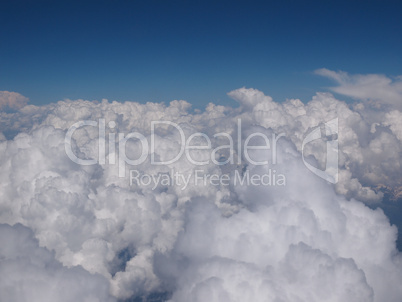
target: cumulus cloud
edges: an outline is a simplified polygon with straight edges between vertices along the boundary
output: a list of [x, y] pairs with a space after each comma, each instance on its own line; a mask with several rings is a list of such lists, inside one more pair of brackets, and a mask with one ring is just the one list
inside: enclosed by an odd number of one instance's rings
[[59, 301], [67, 302], [78, 301], [107, 301], [111, 302], [116, 301], [109, 293], [107, 280], [99, 275], [94, 275], [80, 267], [74, 267], [68, 268], [64, 266], [54, 258], [54, 254], [45, 248], [40, 247], [31, 230], [19, 224], [12, 226], [0, 224], [0, 240], [2, 243], [0, 247], [0, 300], [5, 301], [21, 302], [30, 301], [44, 302]]
[[[210, 104], [203, 111], [191, 112], [191, 104], [185, 101], [173, 101], [169, 104], [71, 100], [40, 106], [26, 106], [15, 112], [0, 112], [0, 124], [3, 134], [0, 138], [0, 215], [2, 243], [27, 242], [13, 245], [10, 251], [1, 248], [0, 258], [14, 268], [13, 279], [9, 281], [8, 272], [0, 269], [0, 286], [9, 286], [13, 280], [21, 280], [25, 285], [18, 293], [43, 299], [54, 296], [54, 291], [67, 281], [72, 298], [76, 293], [93, 301], [109, 301], [109, 294], [122, 301], [137, 298], [162, 301], [357, 301], [401, 301], [402, 293], [399, 285], [402, 280], [401, 256], [396, 247], [397, 230], [380, 209], [372, 210], [367, 205], [381, 205], [384, 190], [398, 192], [401, 185], [401, 153], [400, 112], [396, 108], [375, 110], [362, 104], [348, 105], [328, 93], [319, 93], [307, 104], [295, 99], [280, 103], [256, 89], [240, 88], [228, 94], [240, 103], [239, 109]], [[339, 142], [339, 182], [331, 184], [313, 174], [303, 163], [302, 155], [314, 166], [322, 168], [326, 166], [327, 143], [331, 139]], [[197, 173], [202, 176], [263, 179], [264, 184], [201, 180], [195, 183]], [[185, 151], [176, 161], [169, 161], [181, 151], [183, 134], [186, 139], [192, 136], [190, 144], [204, 147]], [[127, 163], [139, 158], [144, 146], [153, 142], [156, 148], [148, 148], [144, 160], [136, 165], [122, 163], [123, 149]], [[325, 134], [325, 123], [338, 118], [338, 136]], [[322, 136], [302, 149], [304, 138], [318, 127]], [[93, 123], [77, 127], [69, 144], [65, 144], [66, 134], [72, 125], [85, 120]], [[96, 161], [90, 165], [77, 164], [66, 155], [66, 145], [79, 159]], [[23, 271], [15, 261], [18, 254], [31, 267], [29, 272]], [[243, 148], [248, 138], [257, 133], [248, 142], [250, 146], [267, 146], [266, 136], [271, 148], [250, 148], [246, 154]], [[34, 292], [36, 281], [30, 271], [40, 276], [38, 293]], [[152, 134], [152, 126], [155, 121], [161, 122]], [[43, 283], [55, 284], [49, 289], [42, 288]], [[155, 165], [152, 159], [169, 163]], [[198, 167], [193, 160], [206, 162]], [[166, 183], [157, 182], [164, 174]], [[8, 290], [6, 295], [16, 295], [15, 291]], [[206, 143], [206, 136], [210, 139], [210, 149]], [[255, 164], [268, 160], [266, 165]], [[121, 161], [124, 169], [121, 176]]]
[[20, 94], [16, 92], [2, 91], [0, 91], [0, 110], [5, 109], [3, 108], [15, 109], [19, 109], [27, 104], [27, 103], [29, 99]]
[[[304, 173], [304, 169], [293, 156], [288, 156], [285, 162], [292, 170], [292, 175], [288, 179], [286, 190], [277, 190], [267, 187], [261, 187], [259, 194], [255, 194], [255, 188], [245, 187], [235, 189], [247, 207], [227, 218], [222, 217], [217, 207], [206, 202], [198, 201], [188, 206], [187, 223], [170, 257], [157, 263], [160, 269], [168, 276], [176, 275], [178, 287], [170, 301], [264, 301], [269, 300], [276, 301], [379, 301], [400, 299], [402, 292], [388, 289], [398, 287], [396, 281], [402, 277], [400, 258], [394, 247], [396, 229], [389, 227], [389, 221], [381, 211], [373, 211], [356, 201], [347, 201], [330, 190], [323, 184], [319, 185], [316, 178]], [[387, 277], [385, 270], [392, 274]]]
[[342, 71], [336, 72], [323, 68], [315, 71], [316, 74], [335, 80], [340, 86], [330, 88], [334, 91], [334, 92], [361, 100], [369, 100], [377, 102], [377, 103], [390, 105], [400, 110], [402, 109], [402, 77], [400, 76], [393, 79], [381, 74], [351, 75]]

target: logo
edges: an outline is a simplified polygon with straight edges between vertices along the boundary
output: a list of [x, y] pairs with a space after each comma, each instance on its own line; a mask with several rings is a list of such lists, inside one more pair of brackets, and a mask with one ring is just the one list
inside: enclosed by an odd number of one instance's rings
[[[126, 133], [116, 133], [115, 129], [116, 125], [114, 121], [107, 123], [104, 118], [97, 121], [88, 120], [76, 122], [68, 130], [65, 137], [65, 152], [72, 161], [80, 165], [118, 165], [118, 177], [126, 177], [126, 165], [133, 167], [138, 166], [147, 161], [150, 165], [161, 166], [167, 166], [183, 158], [195, 166], [203, 166], [212, 163], [219, 166], [225, 165], [242, 166], [245, 159], [245, 165], [262, 166], [277, 165], [277, 142], [285, 133], [268, 135], [261, 132], [253, 132], [244, 139], [243, 135], [241, 119], [238, 118], [235, 137], [225, 132], [216, 133], [211, 137], [204, 133], [197, 132], [186, 135], [180, 125], [169, 121], [152, 121], [149, 133], [144, 135], [138, 132]], [[313, 129], [303, 140], [301, 152], [304, 165], [313, 173], [323, 179], [334, 184], [338, 182], [338, 117]], [[97, 132], [97, 153], [95, 158], [87, 158], [79, 149], [73, 147], [72, 138], [74, 132], [82, 127], [94, 127]], [[306, 161], [304, 153], [306, 144], [320, 139], [326, 142], [325, 169], [321, 170]], [[156, 151], [166, 144], [157, 133], [157, 129], [168, 129], [179, 138], [173, 152], [166, 154]], [[139, 170], [132, 170], [138, 174], [130, 174], [130, 178], [141, 184], [150, 182], [159, 183], [158, 179], [163, 180], [163, 178], [152, 178], [147, 175], [140, 176]], [[273, 172], [273, 176], [269, 175], [262, 179], [261, 184], [271, 183], [271, 177], [276, 178]], [[216, 184], [215, 175], [211, 181]], [[131, 155], [126, 154], [126, 148]]]
[[[336, 118], [322, 125], [317, 127], [307, 135], [302, 144], [302, 156], [303, 162], [308, 169], [315, 174], [321, 178], [331, 183], [336, 184], [338, 181], [338, 118]], [[306, 161], [304, 155], [304, 149], [305, 145], [309, 143], [319, 139], [323, 139], [326, 143], [326, 163], [324, 171], [315, 167]]]

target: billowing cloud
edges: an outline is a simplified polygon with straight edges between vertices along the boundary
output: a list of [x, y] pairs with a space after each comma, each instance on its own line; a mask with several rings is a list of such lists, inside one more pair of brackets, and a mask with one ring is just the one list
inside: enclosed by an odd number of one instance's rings
[[0, 247], [0, 299], [3, 301], [24, 302], [28, 301], [37, 302], [45, 302], [60, 301], [64, 302], [83, 301], [107, 301], [111, 302], [116, 301], [109, 293], [107, 280], [99, 275], [92, 275], [81, 267], [64, 267], [61, 263], [54, 259], [54, 254], [45, 248], [40, 247], [31, 230], [19, 224], [12, 226], [0, 224], [0, 240], [2, 243]]
[[0, 110], [4, 108], [16, 109], [20, 109], [22, 107], [26, 105], [29, 99], [20, 94], [16, 92], [2, 91], [0, 91]]
[[[401, 112], [395, 109], [374, 110], [363, 103], [350, 105], [338, 100], [331, 93], [318, 93], [306, 105], [296, 98], [280, 104], [256, 89], [240, 88], [229, 93], [241, 106], [234, 108], [209, 104], [204, 111], [191, 112], [191, 104], [185, 101], [173, 101], [168, 105], [156, 103], [65, 101], [43, 106], [26, 106], [14, 113], [0, 113], [0, 125], [4, 133], [0, 142], [0, 222], [5, 223], [2, 242], [17, 242], [23, 236], [29, 244], [20, 244], [1, 259], [10, 259], [16, 280], [22, 280], [27, 285], [18, 292], [22, 295], [31, 295], [35, 282], [29, 272], [21, 271], [10, 255], [20, 251], [23, 258], [39, 264], [31, 269], [47, 281], [48, 276], [57, 275], [55, 290], [76, 273], [79, 283], [70, 282], [71, 294], [93, 295], [94, 301], [109, 301], [108, 293], [97, 289], [110, 287], [110, 294], [119, 300], [139, 298], [166, 301], [400, 301], [402, 276], [401, 255], [396, 248], [397, 228], [391, 225], [382, 210], [368, 208], [381, 204], [385, 190], [398, 192], [401, 185], [401, 138], [399, 118]], [[305, 165], [302, 158], [318, 168], [326, 167], [328, 144], [332, 139], [339, 143], [339, 181], [334, 185], [313, 174]], [[181, 157], [171, 161], [182, 149], [183, 135], [185, 141], [191, 137], [190, 146], [204, 146], [198, 149], [184, 150]], [[79, 165], [66, 155], [66, 148], [82, 160], [94, 160], [92, 165]], [[326, 122], [338, 120], [337, 135], [326, 132]], [[77, 127], [66, 145], [65, 137], [71, 126], [82, 121], [91, 122]], [[317, 129], [320, 138], [302, 147], [306, 137]], [[7, 284], [8, 272], [0, 270], [0, 283]], [[244, 149], [247, 139], [250, 146], [270, 147]], [[144, 159], [133, 164], [145, 149]], [[40, 287], [42, 295], [54, 293]]]
[[335, 80], [340, 86], [330, 88], [334, 91], [334, 92], [360, 100], [370, 100], [382, 104], [387, 104], [392, 106], [397, 109], [402, 110], [402, 77], [400, 76], [392, 79], [384, 75], [378, 74], [356, 75], [351, 75], [345, 72], [340, 71], [336, 72], [323, 68], [315, 71], [316, 74]]

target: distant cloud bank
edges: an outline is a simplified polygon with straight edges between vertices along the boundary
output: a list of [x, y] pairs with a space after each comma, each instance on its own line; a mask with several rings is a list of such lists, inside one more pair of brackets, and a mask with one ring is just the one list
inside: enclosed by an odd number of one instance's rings
[[14, 92], [4, 91], [0, 91], [0, 110], [5, 108], [14, 109], [19, 109], [24, 106], [28, 103], [29, 99], [18, 93]]
[[360, 100], [375, 101], [379, 104], [385, 104], [390, 105], [397, 109], [402, 110], [402, 77], [400, 76], [392, 79], [384, 75], [378, 74], [356, 75], [349, 75], [348, 73], [340, 71], [336, 72], [323, 68], [315, 71], [316, 74], [335, 80], [340, 86], [330, 88], [334, 91], [334, 92]]

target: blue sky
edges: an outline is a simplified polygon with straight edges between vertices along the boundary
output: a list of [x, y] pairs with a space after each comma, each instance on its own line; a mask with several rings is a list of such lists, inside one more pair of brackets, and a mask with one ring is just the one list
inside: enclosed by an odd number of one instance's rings
[[0, 12], [0, 90], [16, 91], [30, 98], [32, 104], [42, 104], [68, 98], [144, 101], [169, 101], [175, 99], [185, 99], [200, 108], [209, 102], [223, 104], [234, 104], [225, 93], [243, 86], [256, 88], [280, 101], [295, 96], [307, 102], [316, 91], [325, 91], [325, 87], [333, 85], [330, 81], [313, 74], [313, 70], [324, 67], [333, 70], [342, 70], [352, 73], [379, 73], [396, 76], [402, 73], [402, 1], [263, 1], [259, 2], [231, 1], [90, 1], [16, 1], [2, 2]]

